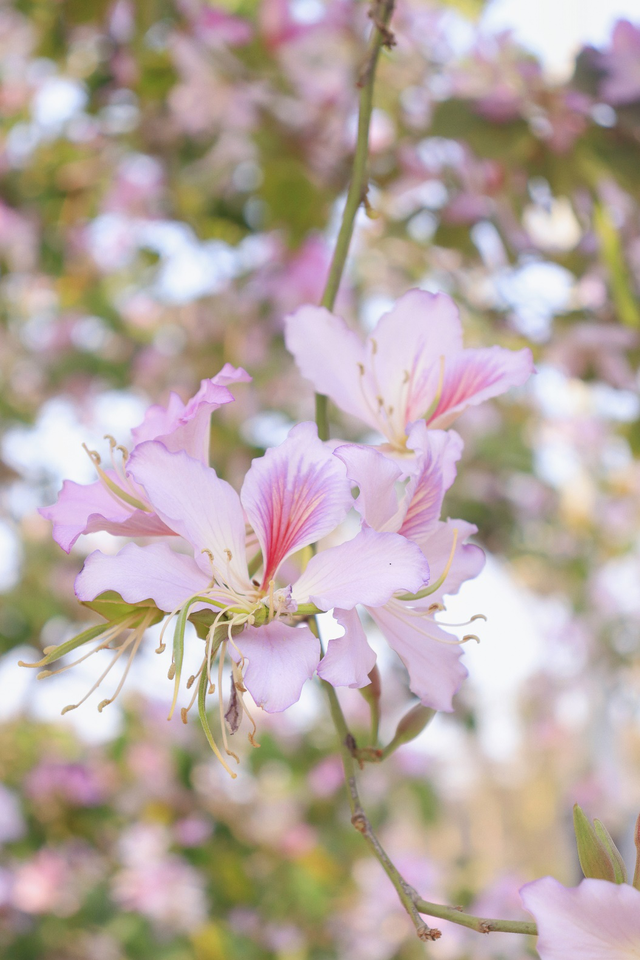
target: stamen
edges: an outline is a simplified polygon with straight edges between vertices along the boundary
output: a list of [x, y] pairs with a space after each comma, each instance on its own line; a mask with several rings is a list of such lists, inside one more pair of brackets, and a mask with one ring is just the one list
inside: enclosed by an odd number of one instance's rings
[[104, 700], [97, 706], [100, 713], [105, 707], [113, 702], [119, 694], [125, 682], [136, 654], [151, 618], [148, 615], [143, 622], [134, 633], [135, 640], [124, 671], [119, 683], [112, 697]]
[[226, 651], [226, 640], [221, 644], [221, 650], [219, 655], [218, 674], [218, 691], [219, 711], [223, 745], [228, 756], [232, 756], [239, 764], [239, 758], [234, 752], [229, 749], [226, 733], [225, 719], [224, 714], [224, 705], [222, 691], [223, 668]]
[[136, 634], [134, 632], [131, 637], [127, 638], [117, 652], [109, 665], [87, 693], [78, 703], [65, 706], [61, 712], [61, 716], [72, 710], [76, 709], [84, 703], [99, 686], [115, 665], [123, 654], [131, 645], [134, 642]]

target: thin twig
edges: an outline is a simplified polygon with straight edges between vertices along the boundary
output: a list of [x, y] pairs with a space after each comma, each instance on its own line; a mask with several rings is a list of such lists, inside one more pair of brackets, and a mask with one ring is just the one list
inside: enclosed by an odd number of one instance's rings
[[423, 940], [436, 940], [442, 935], [438, 929], [428, 927], [423, 921], [420, 914], [447, 920], [481, 933], [504, 932], [536, 936], [537, 932], [536, 924], [532, 922], [482, 918], [464, 912], [459, 908], [432, 903], [421, 898], [402, 876], [380, 843], [362, 806], [356, 780], [356, 766], [354, 758], [358, 755], [355, 739], [349, 730], [335, 690], [329, 683], [322, 681], [328, 695], [332, 719], [339, 738], [341, 755], [345, 776], [353, 826], [363, 835], [373, 853], [384, 869], [396, 890], [400, 900], [415, 926], [419, 938]]
[[[374, 28], [367, 55], [359, 75], [358, 84], [360, 91], [357, 138], [353, 162], [353, 170], [341, 223], [321, 304], [329, 310], [333, 308], [340, 284], [352, 237], [356, 215], [367, 194], [367, 165], [370, 124], [373, 104], [373, 93], [376, 68], [381, 48], [392, 45], [393, 37], [388, 28], [394, 9], [394, 0], [375, 0], [370, 13]], [[328, 439], [328, 398], [321, 394], [316, 394], [316, 419], [320, 439]]]

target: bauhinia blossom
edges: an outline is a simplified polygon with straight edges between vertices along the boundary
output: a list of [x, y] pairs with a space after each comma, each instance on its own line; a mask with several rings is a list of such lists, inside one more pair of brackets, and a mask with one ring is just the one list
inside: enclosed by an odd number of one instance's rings
[[[360, 490], [356, 505], [367, 527], [382, 532], [394, 532], [414, 541], [428, 561], [431, 573], [431, 584], [418, 599], [400, 595], [391, 596], [386, 603], [369, 608], [369, 613], [409, 672], [410, 688], [425, 706], [444, 711], [452, 710], [452, 698], [468, 673], [460, 661], [460, 642], [446, 632], [434, 618], [435, 613], [444, 610], [443, 596], [457, 592], [463, 582], [476, 576], [485, 564], [481, 548], [464, 542], [477, 528], [461, 520], [439, 521], [444, 494], [454, 480], [462, 443], [456, 432], [428, 431], [424, 422], [417, 422], [410, 430], [407, 440], [408, 449], [416, 455], [416, 468], [399, 500], [396, 487], [403, 474], [397, 463], [370, 446], [344, 445], [336, 448], [336, 456], [344, 461], [349, 478]], [[346, 684], [360, 688], [368, 682], [367, 676], [375, 662], [375, 655], [369, 646], [355, 611], [349, 614], [336, 610], [336, 618], [345, 628], [345, 635], [329, 642], [327, 653], [317, 672], [335, 685]]]
[[552, 877], [546, 877], [524, 886], [520, 892], [524, 906], [535, 918], [539, 931], [537, 949], [542, 960], [640, 960], [640, 891], [625, 883], [615, 883], [598, 879], [584, 879], [577, 887], [567, 888]]
[[530, 349], [513, 351], [496, 346], [477, 349], [463, 349], [461, 320], [456, 304], [448, 295], [413, 289], [400, 298], [391, 311], [381, 318], [372, 334], [364, 341], [339, 317], [321, 307], [305, 305], [285, 320], [285, 340], [303, 376], [311, 382], [317, 392], [328, 396], [340, 409], [360, 419], [384, 436], [394, 451], [407, 453], [407, 426], [425, 417], [430, 427], [445, 428], [467, 407], [504, 393], [509, 388], [523, 384], [534, 370]]
[[[111, 437], [107, 437], [111, 448], [111, 467], [104, 469], [97, 451], [88, 451], [99, 475], [99, 481], [85, 485], [66, 480], [55, 504], [41, 509], [39, 513], [53, 522], [53, 536], [57, 543], [68, 553], [80, 535], [103, 530], [115, 535], [132, 536], [165, 536], [173, 533], [154, 512], [144, 493], [130, 477], [126, 465], [130, 452]], [[183, 450], [204, 464], [209, 462], [210, 415], [221, 406], [234, 400], [227, 385], [237, 382], [249, 382], [252, 378], [242, 369], [226, 364], [216, 376], [202, 381], [198, 391], [186, 404], [173, 391], [166, 406], [154, 405], [147, 410], [143, 422], [131, 431], [135, 446], [147, 440], [159, 440], [169, 451]]]
[[[293, 583], [279, 577], [284, 559], [330, 534], [345, 517], [354, 502], [344, 463], [318, 438], [315, 424], [303, 423], [293, 428], [284, 443], [253, 462], [239, 495], [209, 467], [182, 451], [172, 452], [160, 441], [138, 444], [126, 467], [163, 523], [193, 546], [194, 558], [178, 554], [162, 543], [143, 547], [130, 543], [114, 557], [97, 551], [90, 555], [76, 581], [76, 594], [81, 601], [91, 601], [107, 591], [115, 591], [129, 604], [151, 599], [159, 609], [184, 620], [190, 611], [208, 610], [211, 618], [200, 668], [190, 684], [200, 678], [200, 691], [212, 690], [211, 661], [219, 653], [218, 695], [222, 711], [221, 674], [226, 649], [234, 662], [230, 727], [236, 726], [243, 707], [242, 694], [247, 688], [257, 703], [269, 712], [282, 711], [299, 699], [303, 683], [314, 674], [320, 659], [319, 640], [300, 617], [316, 610], [339, 609], [348, 613], [360, 602], [373, 609], [386, 604], [396, 591], [419, 591], [429, 579], [429, 564], [416, 544], [394, 532], [378, 532], [367, 526], [352, 539], [316, 554]], [[246, 518], [261, 549], [248, 568]], [[174, 644], [174, 665], [177, 695], [181, 655]]]

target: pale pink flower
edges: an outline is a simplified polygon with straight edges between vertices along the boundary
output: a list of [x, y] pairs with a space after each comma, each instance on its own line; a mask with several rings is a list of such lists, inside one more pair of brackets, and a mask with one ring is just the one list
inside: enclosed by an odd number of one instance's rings
[[503, 393], [511, 387], [523, 384], [534, 369], [530, 350], [511, 351], [497, 346], [463, 350], [461, 321], [457, 307], [449, 296], [413, 289], [400, 298], [391, 311], [381, 318], [372, 334], [365, 341], [340, 318], [321, 307], [306, 305], [284, 320], [286, 344], [302, 373], [319, 393], [327, 395], [342, 410], [359, 418], [384, 436], [393, 450], [407, 453], [407, 426], [418, 419], [426, 418], [430, 427], [447, 427], [467, 407]]
[[[53, 522], [53, 538], [68, 553], [80, 535], [102, 530], [121, 536], [170, 536], [174, 532], [156, 515], [140, 487], [133, 482], [126, 468], [129, 452], [111, 438], [112, 468], [102, 469], [99, 453], [89, 452], [101, 479], [86, 486], [66, 479], [56, 503], [40, 510], [41, 515]], [[154, 405], [147, 410], [143, 422], [131, 431], [134, 441], [134, 449], [145, 440], [158, 440], [170, 451], [183, 450], [204, 464], [209, 462], [210, 415], [222, 405], [234, 401], [228, 385], [235, 382], [248, 382], [252, 378], [242, 369], [226, 364], [215, 377], [202, 381], [198, 391], [186, 404], [173, 391], [166, 406]], [[117, 455], [122, 453], [122, 463], [118, 463]]]
[[601, 879], [584, 879], [577, 887], [567, 888], [551, 877], [546, 877], [523, 886], [521, 896], [524, 906], [535, 918], [539, 930], [537, 948], [541, 960], [638, 960], [640, 956], [640, 892], [627, 884], [615, 884]]
[[[464, 581], [477, 576], [485, 562], [481, 548], [464, 543], [477, 529], [462, 520], [439, 521], [444, 494], [455, 478], [455, 464], [461, 454], [461, 440], [455, 432], [430, 431], [424, 422], [417, 422], [409, 431], [407, 446], [416, 456], [416, 468], [399, 500], [396, 487], [403, 474], [397, 463], [372, 447], [349, 445], [336, 447], [336, 455], [346, 463], [349, 479], [360, 489], [355, 505], [368, 529], [397, 533], [415, 542], [429, 563], [432, 584], [420, 600], [393, 596], [385, 603], [367, 609], [391, 646], [403, 662], [409, 674], [410, 688], [423, 704], [438, 710], [452, 711], [452, 698], [468, 673], [460, 661], [460, 642], [446, 632], [434, 618], [435, 613], [444, 609], [443, 595], [456, 593]], [[335, 610], [333, 614], [346, 631], [342, 637], [331, 640], [317, 673], [334, 685], [365, 686], [376, 657], [369, 646], [356, 611]]]
[[[286, 441], [252, 463], [240, 495], [213, 470], [182, 451], [172, 453], [159, 441], [140, 444], [129, 459], [128, 472], [144, 490], [158, 517], [175, 533], [180, 535], [194, 548], [194, 558], [173, 552], [165, 543], [140, 547], [130, 542], [116, 557], [93, 552], [76, 580], [76, 595], [85, 602], [113, 589], [129, 604], [152, 599], [161, 610], [175, 613], [189, 603], [193, 610], [209, 607], [225, 630], [221, 658], [229, 642], [229, 654], [243, 672], [243, 682], [257, 703], [269, 712], [280, 712], [298, 700], [303, 684], [315, 672], [320, 656], [319, 641], [306, 625], [296, 624], [296, 614], [338, 607], [347, 617], [359, 602], [373, 608], [386, 603], [396, 590], [418, 591], [428, 579], [428, 564], [417, 546], [403, 536], [366, 527], [352, 539], [314, 555], [296, 581], [279, 584], [278, 577], [284, 559], [331, 533], [344, 519], [353, 502], [344, 464], [318, 439], [316, 425], [302, 422], [292, 429]], [[257, 580], [248, 571], [245, 515], [261, 547], [255, 571], [263, 571]], [[210, 661], [216, 627], [210, 628], [202, 670]]]

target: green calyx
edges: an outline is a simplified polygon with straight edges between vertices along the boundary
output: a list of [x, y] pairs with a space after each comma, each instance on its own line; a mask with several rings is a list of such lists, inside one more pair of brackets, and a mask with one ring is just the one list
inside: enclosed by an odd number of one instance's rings
[[627, 874], [625, 865], [621, 855], [609, 833], [602, 823], [596, 819], [592, 825], [578, 804], [575, 804], [573, 810], [574, 825], [579, 861], [585, 877], [605, 880], [618, 884], [627, 882]]

